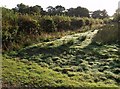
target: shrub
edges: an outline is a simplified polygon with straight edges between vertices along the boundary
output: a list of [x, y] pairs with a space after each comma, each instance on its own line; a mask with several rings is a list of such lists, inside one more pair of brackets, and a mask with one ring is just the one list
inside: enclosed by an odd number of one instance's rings
[[104, 21], [101, 19], [99, 19], [99, 24], [104, 24]]
[[99, 19], [95, 19], [95, 24], [99, 24]]
[[71, 24], [70, 25], [71, 20], [70, 17], [64, 16], [54, 16], [52, 17], [58, 30], [61, 31], [59, 30], [64, 30], [69, 29]]
[[99, 30], [97, 34], [93, 39], [93, 42], [96, 42], [94, 41], [99, 42], [106, 43], [111, 42], [115, 42], [118, 38], [118, 34], [117, 36], [118, 33], [116, 28], [112, 26], [108, 25], [107, 25], [103, 27], [103, 30]]
[[42, 27], [43, 31], [48, 32], [52, 32], [56, 31], [56, 27], [54, 22], [52, 18], [50, 17], [45, 18], [47, 17], [43, 17], [41, 21], [40, 20], [41, 29]]
[[83, 19], [72, 19], [71, 24], [71, 28], [74, 29], [78, 29], [82, 27], [83, 25], [84, 27], [84, 23]]
[[105, 18], [104, 20], [103, 18], [104, 24], [107, 24], [111, 21], [109, 19]]
[[86, 18], [85, 19], [85, 25], [90, 25], [90, 19]]
[[117, 22], [119, 22], [120, 20], [120, 14], [116, 14], [114, 17], [114, 21]]
[[37, 32], [37, 27], [39, 26], [36, 20], [32, 19], [31, 17], [27, 15], [22, 15], [24, 16], [19, 16], [18, 21], [19, 29], [19, 33], [22, 32], [23, 32], [22, 35], [23, 33], [30, 34], [36, 32]]
[[18, 14], [13, 12], [13, 11], [2, 7], [2, 14], [5, 14], [3, 15], [2, 16], [2, 46], [3, 50], [12, 49], [12, 47], [10, 47], [12, 44], [12, 42], [16, 41], [16, 36], [18, 29], [17, 21], [18, 19]]

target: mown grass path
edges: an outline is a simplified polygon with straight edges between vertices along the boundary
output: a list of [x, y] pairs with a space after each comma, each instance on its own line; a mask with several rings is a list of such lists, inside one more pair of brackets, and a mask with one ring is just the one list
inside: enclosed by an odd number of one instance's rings
[[[98, 36], [99, 30], [90, 30], [85, 32], [68, 35], [58, 39], [52, 41], [39, 43], [32, 45], [15, 52], [8, 53], [7, 57], [6, 58], [8, 59], [4, 59], [4, 67], [3, 65], [4, 71], [3, 69], [4, 75], [4, 82], [10, 84], [15, 85], [19, 78], [25, 76], [26, 80], [26, 82], [23, 77], [22, 79], [22, 83], [20, 80], [19, 84], [21, 84], [24, 86], [34, 85], [37, 87], [41, 86], [44, 87], [59, 87], [62, 89], [61, 87], [63, 87], [73, 89], [76, 87], [86, 87], [86, 89], [97, 87], [99, 87], [99, 89], [105, 89], [104, 86], [108, 89], [116, 89], [119, 87], [120, 81], [120, 74], [119, 76], [120, 68], [120, 64], [119, 66], [120, 60], [120, 54], [118, 50], [120, 46], [117, 44], [105, 44], [93, 43], [93, 39], [97, 34]], [[34, 84], [33, 79], [36, 79], [36, 82]], [[15, 71], [8, 71], [10, 70], [14, 69], [13, 70], [15, 69]], [[7, 67], [11, 64], [11, 68]], [[19, 70], [21, 71], [20, 75], [18, 71]], [[17, 77], [12, 76], [17, 74]], [[58, 72], [58, 76], [54, 76], [57, 74]], [[32, 68], [35, 67], [35, 69]], [[70, 84], [73, 83], [73, 85]], [[53, 84], [51, 85], [48, 84]]]

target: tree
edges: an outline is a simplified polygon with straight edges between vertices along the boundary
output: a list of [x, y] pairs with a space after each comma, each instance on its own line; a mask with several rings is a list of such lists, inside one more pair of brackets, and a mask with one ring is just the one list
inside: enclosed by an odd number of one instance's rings
[[86, 8], [80, 7], [80, 6], [76, 8], [72, 8], [68, 9], [68, 15], [70, 16], [83, 17], [89, 17], [89, 10]]
[[28, 8], [30, 7], [22, 3], [21, 4], [17, 4], [17, 8], [16, 8], [18, 12], [22, 13], [23, 14], [29, 13], [28, 12]]
[[65, 11], [65, 7], [61, 6], [62, 5], [57, 5], [55, 8], [56, 14], [62, 14], [63, 11]]
[[92, 13], [92, 17], [95, 18], [103, 19], [108, 17], [107, 11], [105, 10], [100, 11], [102, 10], [97, 10]]
[[120, 8], [118, 8], [114, 14], [113, 17], [114, 15], [114, 21], [119, 22], [120, 20]]
[[74, 10], [75, 12], [74, 8], [69, 8], [67, 14], [67, 15], [71, 16], [75, 16]]
[[118, 31], [117, 36], [118, 34], [118, 40], [119, 42], [118, 43], [120, 44], [120, 8], [118, 8], [114, 14], [114, 21], [117, 22], [118, 26]]
[[47, 9], [48, 15], [54, 15], [55, 13], [55, 8], [51, 6], [48, 6]]
[[29, 12], [32, 14], [42, 14], [43, 10], [43, 8], [41, 6], [37, 5], [36, 6], [30, 7], [29, 11], [30, 10]]
[[41, 15], [39, 14], [44, 14], [45, 12], [42, 7], [38, 5], [32, 6], [29, 7], [29, 6], [22, 3], [21, 4], [17, 4], [17, 7], [13, 8], [14, 12], [18, 12], [22, 14], [36, 14]]
[[55, 8], [51, 6], [48, 6], [47, 9], [49, 15], [60, 15], [64, 14], [65, 9], [66, 8], [60, 5], [57, 5]]

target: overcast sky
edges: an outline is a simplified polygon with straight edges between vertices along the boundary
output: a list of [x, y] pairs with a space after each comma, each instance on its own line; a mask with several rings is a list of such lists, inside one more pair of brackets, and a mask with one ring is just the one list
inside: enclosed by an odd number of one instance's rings
[[6, 6], [8, 8], [12, 8], [16, 7], [17, 4], [23, 3], [30, 6], [38, 5], [43, 6], [41, 7], [45, 9], [44, 10], [49, 6], [53, 6], [60, 5], [64, 6], [66, 9], [73, 7], [76, 8], [77, 6], [81, 6], [86, 8], [91, 11], [99, 10], [99, 9], [101, 10], [106, 9], [109, 15], [113, 15], [113, 14], [118, 7], [118, 1], [120, 1], [120, 0], [0, 0], [0, 6]]

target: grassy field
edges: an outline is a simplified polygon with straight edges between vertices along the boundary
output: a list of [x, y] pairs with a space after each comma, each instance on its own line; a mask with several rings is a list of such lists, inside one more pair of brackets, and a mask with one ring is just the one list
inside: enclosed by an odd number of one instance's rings
[[99, 29], [95, 29], [97, 30], [92, 30], [73, 34], [64, 36], [57, 39], [52, 40], [31, 45], [21, 49], [22, 50], [7, 52], [6, 51], [3, 55], [3, 87], [21, 87], [21, 89], [23, 89], [26, 87], [41, 88], [45, 88], [52, 89], [50, 88], [71, 89], [97, 89], [95, 88], [102, 89], [118, 89], [120, 86], [120, 45], [116, 43], [111, 43], [107, 44], [103, 42], [101, 43], [99, 38], [97, 43], [97, 37], [98, 35], [100, 39], [100, 34], [102, 34]]

